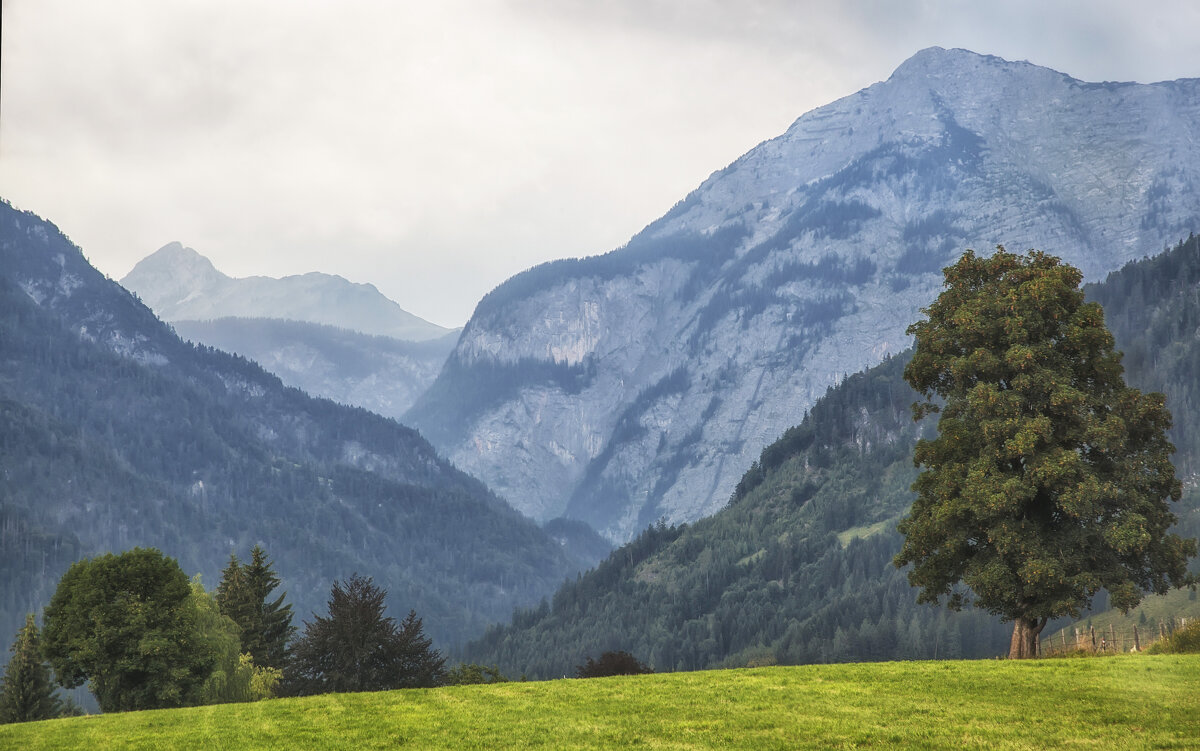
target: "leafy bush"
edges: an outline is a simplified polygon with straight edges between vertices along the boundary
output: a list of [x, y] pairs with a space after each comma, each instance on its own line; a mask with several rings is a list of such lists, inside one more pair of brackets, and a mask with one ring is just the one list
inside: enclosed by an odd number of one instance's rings
[[598, 662], [588, 657], [585, 665], [576, 667], [576, 678], [591, 678], [624, 675], [636, 675], [653, 673], [653, 670], [626, 651], [603, 652]]
[[1177, 630], [1167, 638], [1152, 645], [1147, 649], [1147, 653], [1154, 654], [1200, 653], [1200, 620], [1196, 620], [1185, 627]]

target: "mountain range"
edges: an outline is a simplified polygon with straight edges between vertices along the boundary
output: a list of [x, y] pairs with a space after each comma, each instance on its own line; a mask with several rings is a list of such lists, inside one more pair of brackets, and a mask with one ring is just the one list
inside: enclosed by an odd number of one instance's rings
[[396, 616], [415, 608], [424, 620], [426, 631], [443, 645], [461, 641], [508, 614], [518, 602], [534, 603], [591, 561], [576, 559], [563, 543], [582, 530], [569, 528], [552, 536], [440, 456], [416, 431], [364, 410], [310, 397], [241, 357], [183, 341], [132, 294], [100, 274], [53, 224], [0, 202], [0, 566], [0, 632], [14, 634], [28, 612], [37, 612], [47, 603], [62, 572], [78, 557], [142, 546], [159, 547], [212, 588], [232, 552], [245, 558], [254, 543], [264, 544], [300, 619], [323, 609], [332, 582], [359, 572], [387, 590]]
[[290, 385], [315, 395], [398, 419], [435, 379], [460, 333], [420, 319], [380, 293], [373, 285], [352, 283], [339, 276], [313, 272], [299, 276], [232, 278], [217, 270], [208, 258], [176, 242], [166, 245], [139, 262], [120, 284], [140, 297], [182, 337], [251, 359]]
[[309, 322], [408, 341], [423, 341], [441, 338], [454, 332], [424, 320], [404, 310], [370, 284], [356, 284], [339, 276], [315, 272], [278, 278], [260, 276], [233, 278], [217, 270], [209, 259], [178, 242], [173, 241], [141, 260], [119, 283], [136, 294], [165, 321], [204, 320], [229, 317], [250, 318], [273, 318]]
[[482, 298], [437, 379], [404, 417], [455, 463], [537, 520], [566, 517], [585, 521], [613, 541], [626, 541], [660, 518], [671, 524], [695, 521], [724, 507], [742, 475], [769, 442], [800, 421], [819, 396], [842, 378], [909, 346], [905, 329], [936, 294], [942, 268], [967, 246], [986, 252], [1000, 243], [1019, 251], [1035, 246], [1080, 267], [1091, 280], [1175, 241], [1200, 222], [1200, 79], [1151, 84], [1083, 82], [1044, 67], [956, 50], [929, 48], [907, 60], [888, 79], [802, 116], [783, 134], [756, 147], [709, 179], [621, 248], [602, 256], [548, 263], [517, 275]]

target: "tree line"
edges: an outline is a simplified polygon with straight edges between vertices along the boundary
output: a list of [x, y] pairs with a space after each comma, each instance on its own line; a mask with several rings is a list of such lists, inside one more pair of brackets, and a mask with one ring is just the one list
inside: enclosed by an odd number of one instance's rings
[[86, 683], [103, 711], [108, 712], [256, 700], [273, 697], [434, 686], [449, 682], [488, 682], [503, 677], [493, 668], [490, 675], [476, 666], [459, 666], [457, 672], [445, 670], [445, 658], [433, 646], [414, 610], [400, 622], [385, 614], [387, 592], [357, 573], [332, 585], [326, 612], [297, 628], [278, 577], [264, 549], [256, 544], [245, 564], [233, 553], [215, 591], [206, 591], [198, 577], [189, 580], [177, 561], [150, 547], [78, 561], [66, 571], [44, 612], [41, 630], [31, 613], [16, 638], [0, 690], [0, 723], [45, 719], [78, 712], [78, 708], [58, 695], [56, 687], [73, 688]]

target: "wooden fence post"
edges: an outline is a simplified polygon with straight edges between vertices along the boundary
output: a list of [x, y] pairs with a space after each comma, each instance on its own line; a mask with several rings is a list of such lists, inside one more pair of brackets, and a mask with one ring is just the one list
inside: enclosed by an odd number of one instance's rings
[[1089, 630], [1091, 646], [1091, 650], [1093, 653], [1096, 652], [1097, 646], [1094, 626], [1089, 626]]
[[1140, 643], [1137, 625], [1135, 624], [1133, 627], [1134, 641], [1134, 645], [1135, 651], [1140, 652]]
[[1115, 651], [1121, 651], [1117, 649], [1117, 644], [1115, 638], [1115, 634], [1114, 625], [1110, 622], [1110, 648]]
[[1065, 629], [1061, 631], [1063, 645], [1063, 649], [1064, 655], [1068, 651], [1067, 640]]

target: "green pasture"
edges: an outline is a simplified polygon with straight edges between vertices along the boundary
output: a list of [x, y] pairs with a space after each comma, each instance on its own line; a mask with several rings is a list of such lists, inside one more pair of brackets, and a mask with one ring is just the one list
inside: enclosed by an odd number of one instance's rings
[[779, 667], [582, 680], [578, 679], [325, 696], [172, 710], [136, 712], [0, 726], [0, 749], [362, 749], [635, 748], [662, 749], [939, 748], [1194, 749], [1200, 746], [1200, 655], [1124, 655], [1106, 658], [1022, 661], [940, 661]]

